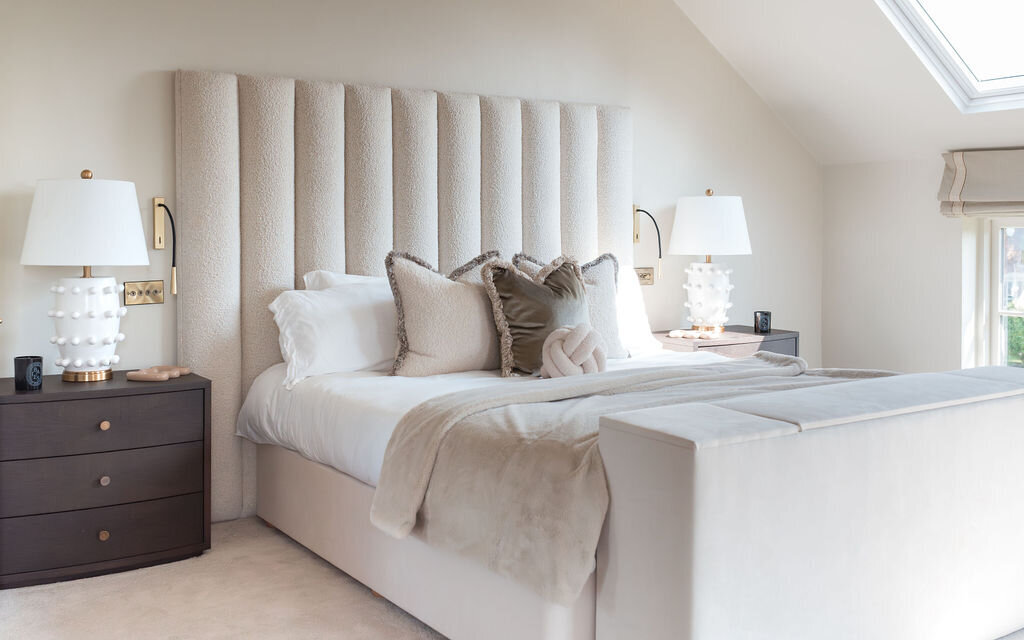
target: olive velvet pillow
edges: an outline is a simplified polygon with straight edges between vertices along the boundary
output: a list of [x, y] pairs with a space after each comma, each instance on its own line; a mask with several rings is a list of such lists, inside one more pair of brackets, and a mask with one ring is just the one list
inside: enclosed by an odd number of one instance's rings
[[544, 341], [551, 332], [563, 326], [573, 326], [590, 321], [586, 293], [580, 268], [575, 261], [562, 257], [544, 267], [532, 277], [509, 262], [495, 261], [485, 264], [481, 272], [485, 288], [490, 298], [500, 342], [502, 376], [510, 376], [515, 372], [534, 374], [541, 369]]
[[[585, 286], [591, 326], [601, 335], [606, 348], [608, 358], [627, 358], [629, 354], [620, 337], [617, 303], [618, 289], [618, 261], [612, 253], [605, 253], [594, 260], [584, 264], [580, 268]], [[512, 261], [515, 266], [529, 275], [535, 275], [545, 266], [541, 261], [523, 253], [519, 253], [514, 256]]]

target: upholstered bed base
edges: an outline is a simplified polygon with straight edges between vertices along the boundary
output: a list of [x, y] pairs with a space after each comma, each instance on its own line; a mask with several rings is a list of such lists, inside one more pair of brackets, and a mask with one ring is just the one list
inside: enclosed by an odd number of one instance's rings
[[1024, 374], [987, 368], [979, 373], [921, 374], [743, 397], [714, 405], [698, 403], [641, 410], [601, 418], [600, 447], [610, 490], [610, 509], [597, 554], [597, 570], [573, 607], [549, 604], [533, 592], [466, 559], [429, 546], [414, 536], [396, 541], [370, 525], [368, 515], [374, 489], [342, 473], [277, 446], [259, 446], [259, 516], [453, 640], [538, 638], [545, 640], [718, 640], [726, 637], [759, 640], [859, 640], [864, 639], [993, 640], [1024, 627], [1024, 546], [1019, 543], [1024, 526], [1024, 428]]
[[476, 562], [429, 546], [414, 535], [399, 541], [374, 528], [368, 517], [374, 489], [335, 469], [311, 461], [294, 452], [278, 446], [262, 445], [258, 446], [258, 516], [448, 637], [460, 639], [517, 640], [527, 639], [592, 640], [595, 636], [595, 588], [593, 576], [584, 588], [583, 594], [573, 608], [547, 603], [533, 591], [492, 572]]

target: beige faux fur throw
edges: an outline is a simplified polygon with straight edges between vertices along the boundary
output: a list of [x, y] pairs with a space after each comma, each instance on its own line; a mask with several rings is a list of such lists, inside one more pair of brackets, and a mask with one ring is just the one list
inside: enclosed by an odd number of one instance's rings
[[801, 358], [761, 353], [754, 357], [707, 365], [660, 367], [520, 382], [497, 390], [493, 387], [458, 392], [426, 401], [406, 414], [397, 426], [388, 445], [370, 516], [374, 526], [399, 539], [414, 532], [428, 543], [476, 559], [494, 571], [530, 586], [550, 601], [567, 604], [575, 601], [595, 565], [595, 553], [609, 500], [603, 466], [597, 446], [598, 418], [610, 413], [685, 402], [707, 402], [751, 394], [842, 382], [854, 375], [809, 375]]

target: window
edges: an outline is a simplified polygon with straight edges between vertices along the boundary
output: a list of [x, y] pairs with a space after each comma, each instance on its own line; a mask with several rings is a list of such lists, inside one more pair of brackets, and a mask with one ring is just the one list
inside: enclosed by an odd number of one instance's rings
[[993, 307], [993, 334], [991, 338], [993, 364], [997, 364], [1024, 367], [1024, 220], [1016, 221], [994, 221], [992, 226], [994, 255], [997, 265], [992, 269], [994, 290], [992, 294]]
[[1024, 107], [1024, 39], [1019, 35], [1020, 26], [1024, 21], [1024, 2], [1018, 0], [875, 0], [890, 20], [957, 106], [964, 112], [984, 111]]

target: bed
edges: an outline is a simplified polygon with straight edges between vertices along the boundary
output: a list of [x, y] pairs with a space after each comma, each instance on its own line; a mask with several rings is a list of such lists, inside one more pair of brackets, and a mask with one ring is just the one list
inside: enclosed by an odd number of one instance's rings
[[[383, 256], [394, 248], [426, 256], [446, 272], [488, 248], [546, 256], [569, 254], [586, 259], [610, 251], [631, 269], [632, 128], [626, 108], [204, 72], [178, 72], [176, 79], [177, 193], [180, 233], [179, 353], [182, 362], [213, 380], [213, 513], [216, 521], [256, 514], [450, 638], [468, 638], [995, 638], [1024, 626], [1024, 607], [1016, 595], [1024, 572], [1024, 551], [1016, 538], [1024, 523], [1024, 465], [1017, 464], [1024, 437], [1017, 425], [1024, 405], [1022, 372], [998, 368], [857, 380], [608, 413], [599, 418], [600, 450], [609, 501], [590, 572], [573, 602], [562, 602], [414, 534], [396, 540], [369, 522], [387, 439], [408, 405], [372, 410], [364, 404], [351, 429], [314, 428], [310, 410], [274, 382], [280, 354], [268, 303], [314, 269], [383, 276]], [[405, 403], [464, 388], [469, 396], [492, 384], [518, 389], [527, 384], [485, 376], [428, 382]], [[307, 387], [375, 388], [372, 375], [355, 380], [325, 379]], [[694, 369], [725, 364], [689, 362]]]

